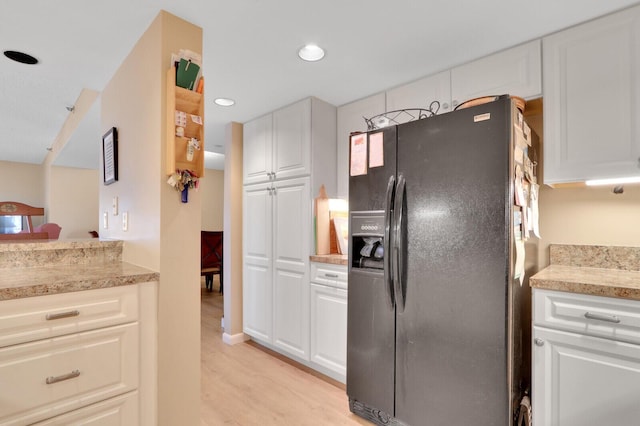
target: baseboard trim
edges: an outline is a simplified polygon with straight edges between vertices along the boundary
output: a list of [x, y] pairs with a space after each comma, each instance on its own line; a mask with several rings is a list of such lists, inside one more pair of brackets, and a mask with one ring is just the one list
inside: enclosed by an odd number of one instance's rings
[[245, 341], [249, 340], [249, 336], [243, 333], [239, 333], [234, 335], [231, 335], [225, 332], [222, 336], [222, 339], [225, 344], [231, 345], [235, 345], [240, 343], [244, 343]]
[[282, 354], [264, 345], [260, 342], [253, 340], [246, 341], [246, 343], [278, 359], [328, 383], [340, 389], [346, 390], [346, 386], [345, 384], [314, 369]]

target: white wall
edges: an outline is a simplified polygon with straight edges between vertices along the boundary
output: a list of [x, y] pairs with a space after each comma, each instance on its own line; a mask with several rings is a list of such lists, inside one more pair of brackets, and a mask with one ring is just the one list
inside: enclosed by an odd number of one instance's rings
[[[539, 196], [539, 221], [541, 236], [538, 246], [538, 269], [542, 269], [549, 264], [549, 244], [607, 245], [628, 246], [640, 246], [640, 228], [635, 224], [640, 216], [640, 185], [627, 185], [623, 194], [617, 195], [612, 193], [612, 187], [566, 187], [552, 188], [542, 184]], [[544, 150], [542, 104], [533, 106], [533, 112], [529, 107], [529, 102], [525, 111], [527, 121], [531, 127], [539, 136]], [[541, 163], [542, 173], [545, 165]]]
[[[106, 237], [125, 240], [122, 260], [158, 271], [160, 275], [158, 290], [158, 358], [157, 425], [200, 425], [200, 252], [201, 198], [198, 192], [190, 191], [188, 204], [180, 203], [180, 193], [166, 183], [166, 161], [167, 117], [174, 114], [166, 111], [167, 72], [170, 68], [171, 53], [184, 49], [202, 53], [202, 29], [162, 11], [142, 36], [111, 80], [102, 92], [101, 123], [103, 133], [113, 126], [118, 129], [118, 147], [119, 181], [107, 186], [100, 185], [99, 214], [110, 212], [113, 197], [118, 195], [121, 214], [115, 218], [109, 213], [109, 227], [99, 232]], [[129, 230], [122, 231], [121, 213], [129, 212]], [[149, 409], [148, 403], [141, 408]]]
[[540, 226], [541, 238], [539, 264], [541, 268], [548, 265], [548, 247], [550, 243], [565, 244], [606, 245], [627, 246], [640, 246], [640, 227], [638, 223], [640, 216], [640, 184], [624, 186], [624, 194], [614, 195], [611, 187], [553, 188], [545, 186], [541, 187], [540, 196]]
[[56, 223], [62, 227], [59, 239], [72, 238], [91, 238], [88, 232], [93, 230], [100, 232], [98, 214], [99, 172], [95, 170], [66, 167], [53, 166], [50, 171], [48, 221]]
[[[45, 207], [45, 198], [44, 177], [42, 165], [22, 163], [4, 161], [0, 161], [0, 201], [13, 201], [23, 203], [35, 207]], [[47, 209], [45, 208], [45, 217], [32, 216], [32, 222], [35, 227], [43, 223], [48, 213]]]
[[202, 203], [202, 220], [201, 229], [208, 231], [223, 231], [224, 185], [224, 170], [206, 169], [205, 176], [200, 182], [199, 190]]
[[243, 213], [243, 126], [239, 123], [233, 122], [226, 125], [225, 137], [224, 202], [224, 237], [223, 241], [224, 249], [224, 275], [223, 279], [224, 291], [224, 329], [223, 340], [229, 344], [235, 344], [244, 341], [243, 328], [243, 250], [242, 246], [243, 236]]

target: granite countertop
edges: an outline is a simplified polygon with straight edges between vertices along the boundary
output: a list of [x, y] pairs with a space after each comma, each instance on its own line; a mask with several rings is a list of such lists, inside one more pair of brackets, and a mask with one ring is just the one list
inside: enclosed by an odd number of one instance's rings
[[5, 300], [68, 292], [128, 285], [159, 280], [159, 274], [144, 268], [124, 262], [116, 262], [107, 264], [87, 265], [59, 265], [36, 267], [11, 268], [0, 271], [0, 300]]
[[348, 265], [348, 255], [336, 254], [331, 254], [327, 255], [310, 255], [310, 261], [314, 262], [331, 264], [340, 265], [344, 265], [344, 266]]
[[22, 242], [3, 241], [0, 245], [0, 301], [28, 297], [135, 284], [159, 280], [159, 273], [121, 261], [123, 241], [88, 239], [86, 240], [74, 240]]
[[36, 251], [58, 249], [66, 249], [114, 247], [122, 247], [123, 240], [112, 240], [93, 238], [84, 239], [80, 238], [78, 239], [50, 240], [0, 240], [0, 253], [7, 252], [21, 252]]
[[563, 245], [550, 245], [550, 265], [530, 278], [530, 286], [536, 288], [611, 297], [640, 300], [640, 247], [619, 247], [597, 246]]

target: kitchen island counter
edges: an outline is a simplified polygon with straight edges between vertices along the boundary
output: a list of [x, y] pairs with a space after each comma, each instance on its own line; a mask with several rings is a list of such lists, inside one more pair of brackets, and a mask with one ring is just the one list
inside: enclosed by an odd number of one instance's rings
[[28, 297], [135, 284], [159, 280], [159, 273], [121, 261], [122, 241], [89, 239], [91, 240], [80, 240], [23, 242], [4, 241], [0, 245], [0, 301]]

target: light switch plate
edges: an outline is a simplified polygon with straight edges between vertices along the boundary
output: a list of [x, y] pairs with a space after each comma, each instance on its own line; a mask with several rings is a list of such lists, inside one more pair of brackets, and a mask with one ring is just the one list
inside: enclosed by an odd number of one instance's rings
[[112, 204], [113, 210], [113, 215], [116, 216], [118, 215], [118, 197], [114, 195]]
[[108, 212], [105, 211], [103, 214], [103, 228], [106, 229], [108, 228]]
[[122, 215], [122, 230], [124, 231], [128, 231], [128, 213], [126, 210]]

